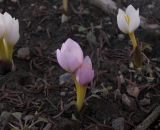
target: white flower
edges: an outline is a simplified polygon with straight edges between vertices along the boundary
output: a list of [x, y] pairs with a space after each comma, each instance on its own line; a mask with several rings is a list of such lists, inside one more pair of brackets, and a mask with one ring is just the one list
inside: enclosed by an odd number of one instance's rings
[[8, 13], [6, 11], [3, 15], [3, 20], [4, 24], [5, 32], [4, 36], [7, 42], [13, 44], [13, 45], [16, 44], [19, 39], [20, 35], [19, 34], [19, 21], [17, 19], [10, 17], [12, 16]]
[[124, 33], [126, 33], [126, 34], [134, 32], [138, 27], [140, 24], [140, 22], [139, 9], [136, 10], [132, 5], [129, 5], [126, 10], [126, 12], [124, 12], [124, 11], [120, 9], [118, 10], [117, 21], [119, 29]]
[[0, 38], [1, 40], [4, 35], [5, 30], [4, 27], [3, 16], [0, 12]]

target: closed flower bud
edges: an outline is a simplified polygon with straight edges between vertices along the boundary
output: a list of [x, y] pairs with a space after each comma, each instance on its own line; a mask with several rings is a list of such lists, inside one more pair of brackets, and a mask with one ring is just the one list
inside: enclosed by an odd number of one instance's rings
[[94, 70], [92, 68], [92, 63], [90, 58], [88, 57], [90, 56], [86, 56], [81, 67], [77, 70], [76, 77], [76, 79], [80, 84], [84, 86], [88, 84], [93, 80], [94, 76]]
[[70, 38], [66, 40], [66, 42], [62, 44], [62, 46], [60, 50], [58, 49], [57, 48], [56, 55], [57, 53], [57, 58], [58, 62], [63, 69], [69, 72], [73, 73], [82, 65], [83, 61], [83, 53], [81, 48], [78, 43], [77, 43], [71, 39]]

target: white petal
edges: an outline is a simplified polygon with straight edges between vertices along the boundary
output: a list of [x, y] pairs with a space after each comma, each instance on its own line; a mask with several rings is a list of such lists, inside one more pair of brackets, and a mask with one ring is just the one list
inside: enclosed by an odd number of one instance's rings
[[11, 15], [9, 13], [5, 12], [3, 15], [3, 19], [5, 24], [5, 30], [7, 34], [9, 32], [12, 25], [12, 21], [13, 23]]
[[5, 35], [6, 41], [12, 44], [16, 44], [16, 43], [19, 39], [20, 35], [19, 34], [19, 22], [17, 19], [16, 21], [14, 17], [13, 19], [10, 14], [6, 12], [3, 14], [3, 21], [5, 24], [4, 23], [5, 27], [4, 25], [5, 31]]
[[1, 39], [4, 34], [5, 30], [3, 18], [3, 16], [0, 12], [0, 37]]
[[126, 10], [126, 16], [127, 14], [130, 18], [132, 15], [132, 14], [136, 13], [137, 10], [131, 5], [129, 5]]
[[135, 31], [139, 26], [140, 24], [140, 20], [139, 11], [138, 9], [135, 13], [130, 16], [130, 22], [129, 29], [130, 33]]
[[117, 17], [117, 21], [119, 29], [124, 33], [129, 33], [129, 27], [126, 20], [125, 19], [126, 15], [124, 11], [120, 9], [119, 9]]
[[14, 44], [15, 45], [19, 39], [20, 35], [19, 34], [19, 24], [18, 20], [13, 20], [12, 24], [12, 28], [11, 26], [10, 30], [6, 36], [7, 39], [6, 40], [10, 43]]

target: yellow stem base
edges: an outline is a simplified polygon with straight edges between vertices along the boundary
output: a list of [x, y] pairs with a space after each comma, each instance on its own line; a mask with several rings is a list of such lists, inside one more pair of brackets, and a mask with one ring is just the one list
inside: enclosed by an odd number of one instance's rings
[[85, 98], [87, 87], [85, 86], [80, 85], [77, 81], [74, 75], [73, 78], [73, 79], [75, 83], [76, 89], [77, 98], [76, 103], [77, 110], [80, 111], [82, 108], [84, 104]]
[[8, 43], [4, 40], [6, 39], [0, 39], [0, 60], [4, 60], [7, 61], [12, 62], [13, 46], [13, 44]]
[[142, 65], [142, 61], [143, 61], [142, 57], [141, 50], [138, 45], [135, 49], [135, 51], [133, 53], [133, 63], [135, 68], [140, 68]]
[[64, 13], [67, 14], [68, 10], [68, 0], [63, 0], [63, 5]]
[[131, 40], [133, 47], [133, 49], [134, 51], [137, 46], [137, 42], [135, 37], [134, 32], [130, 33], [129, 32], [129, 36]]
[[129, 34], [130, 39], [131, 39], [133, 47], [133, 63], [135, 68], [138, 68], [142, 66], [142, 58], [141, 51], [138, 45], [135, 37], [134, 32], [133, 32]]

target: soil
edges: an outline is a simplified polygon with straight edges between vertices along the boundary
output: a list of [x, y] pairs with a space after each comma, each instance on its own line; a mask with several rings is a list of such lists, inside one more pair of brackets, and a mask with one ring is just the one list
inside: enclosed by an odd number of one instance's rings
[[[129, 130], [133, 129], [140, 123], [153, 111], [156, 106], [160, 105], [160, 40], [158, 36], [152, 35], [141, 28], [136, 29], [136, 34], [138, 41], [146, 47], [143, 52], [145, 55], [143, 67], [139, 70], [135, 70], [130, 64], [131, 60], [130, 53], [131, 45], [128, 37], [120, 32], [117, 26], [116, 19], [114, 16], [105, 13], [99, 9], [81, 0], [77, 1], [70, 1], [69, 15], [69, 21], [65, 23], [61, 24], [62, 5], [62, 1], [58, 0], [21, 0], [17, 3], [13, 3], [9, 0], [5, 0], [0, 5], [1, 13], [8, 12], [13, 16], [19, 20], [20, 26], [20, 39], [14, 49], [14, 57], [15, 71], [0, 75], [0, 126], [1, 130], [9, 130], [15, 128], [14, 130], [22, 129], [25, 125], [25, 120], [32, 130], [114, 130], [113, 122], [121, 117], [125, 121], [119, 125], [125, 128], [123, 130]], [[60, 68], [57, 62], [55, 53], [56, 49], [60, 48], [63, 42], [69, 37], [78, 42], [83, 49], [85, 54], [90, 56], [92, 60], [96, 75], [87, 92], [86, 101], [85, 105], [81, 112], [77, 112], [73, 102], [76, 98], [74, 87], [71, 81], [61, 85], [58, 78], [66, 72]], [[121, 1], [120, 7], [125, 7], [131, 4], [140, 10], [140, 14], [147, 18], [152, 22], [159, 23], [160, 17], [158, 13], [160, 10], [160, 0], [129, 0], [127, 1]], [[26, 46], [30, 51], [28, 58], [19, 58], [17, 51]], [[152, 125], [149, 129], [154, 130], [160, 129], [160, 116]], [[1, 67], [2, 71], [5, 68]], [[38, 122], [31, 126], [36, 121]]]

